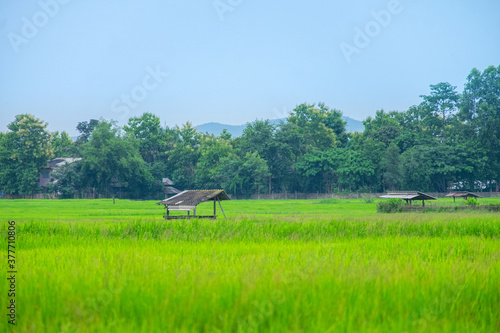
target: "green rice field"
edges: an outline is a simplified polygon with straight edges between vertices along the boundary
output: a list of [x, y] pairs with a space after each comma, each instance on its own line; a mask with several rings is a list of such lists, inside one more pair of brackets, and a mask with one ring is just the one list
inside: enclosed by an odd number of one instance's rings
[[[222, 201], [228, 220], [221, 216], [216, 220], [163, 220], [163, 208], [152, 201], [102, 200], [0, 200], [3, 270], [7, 271], [7, 247], [8, 221], [16, 221], [16, 327], [7, 323], [8, 281], [1, 283], [2, 314], [1, 332], [500, 332], [500, 213], [487, 211], [425, 212], [383, 214], [376, 211], [376, 201], [354, 199]], [[466, 203], [441, 199], [431, 205], [462, 205]], [[206, 202], [197, 210], [198, 214], [210, 213], [212, 206]], [[480, 204], [500, 204], [500, 199], [480, 199]]]

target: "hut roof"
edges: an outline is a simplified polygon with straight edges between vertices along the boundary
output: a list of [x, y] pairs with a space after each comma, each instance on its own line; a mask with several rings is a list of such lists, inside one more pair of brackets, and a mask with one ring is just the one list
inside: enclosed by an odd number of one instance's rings
[[203, 202], [208, 201], [213, 201], [217, 200], [221, 201], [230, 199], [224, 190], [186, 190], [172, 197], [156, 203], [160, 205], [177, 206], [195, 206]]
[[172, 186], [174, 185], [173, 181], [168, 178], [164, 178], [163, 177], [162, 182], [165, 186]]
[[167, 194], [177, 194], [181, 193], [181, 191], [175, 188], [171, 187], [165, 187], [164, 189], [164, 193]]
[[389, 192], [385, 195], [380, 196], [380, 198], [398, 198], [406, 200], [437, 200], [436, 198], [424, 193], [413, 191], [392, 191], [394, 192]]
[[466, 198], [468, 197], [481, 198], [481, 196], [471, 192], [461, 191], [463, 192], [458, 192], [450, 193], [444, 196], [447, 197], [462, 197]]

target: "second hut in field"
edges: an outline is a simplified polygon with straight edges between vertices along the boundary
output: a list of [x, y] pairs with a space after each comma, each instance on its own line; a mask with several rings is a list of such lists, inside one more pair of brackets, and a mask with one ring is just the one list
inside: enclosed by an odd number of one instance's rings
[[425, 207], [425, 200], [437, 200], [436, 198], [424, 193], [415, 191], [393, 191], [381, 196], [379, 197], [382, 198], [389, 198], [402, 199], [404, 200], [411, 205], [412, 205], [412, 201], [422, 201], [422, 207]]

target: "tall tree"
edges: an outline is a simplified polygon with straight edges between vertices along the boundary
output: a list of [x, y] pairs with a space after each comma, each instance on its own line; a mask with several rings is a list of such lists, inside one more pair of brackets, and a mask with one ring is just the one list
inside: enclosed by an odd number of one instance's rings
[[248, 123], [244, 130], [240, 141], [239, 146], [243, 154], [254, 152], [258, 153], [260, 157], [266, 161], [270, 172], [268, 179], [268, 192], [272, 193], [272, 179], [279, 177], [279, 165], [280, 163], [278, 153], [278, 143], [275, 139], [276, 126], [268, 120], [257, 120], [251, 123]]
[[224, 131], [221, 135], [217, 137], [213, 135], [203, 135], [202, 142], [199, 149], [200, 156], [197, 163], [195, 173], [195, 181], [197, 188], [220, 188], [222, 181], [220, 175], [219, 168], [221, 159], [230, 156], [233, 152], [233, 148], [231, 140], [231, 135], [224, 130]]
[[143, 113], [143, 115], [139, 117], [129, 118], [128, 125], [124, 126], [124, 131], [135, 139], [139, 141], [139, 148], [142, 158], [148, 163], [154, 163], [162, 151], [165, 151], [168, 139], [168, 133], [161, 126], [159, 117], [150, 113]]
[[79, 132], [80, 134], [77, 139], [75, 143], [78, 147], [84, 143], [88, 142], [90, 139], [93, 131], [97, 125], [98, 125], [99, 121], [95, 119], [91, 119], [89, 122], [85, 121], [81, 122], [79, 122], [76, 128]]
[[391, 190], [398, 190], [403, 180], [400, 159], [400, 152], [399, 148], [395, 143], [391, 143], [386, 150], [383, 156], [381, 163], [382, 163], [384, 192], [386, 189]]
[[76, 155], [77, 148], [67, 133], [64, 131], [60, 133], [57, 131], [52, 134], [51, 145], [54, 151], [54, 157], [75, 157]]
[[98, 193], [108, 196], [113, 193], [113, 188], [119, 187], [124, 188], [134, 198], [144, 198], [149, 192], [153, 182], [152, 177], [139, 153], [138, 147], [129, 139], [120, 136], [118, 130], [113, 123], [101, 120], [92, 133], [90, 141], [83, 146], [82, 167], [82, 171], [89, 187], [95, 188]]
[[269, 171], [266, 162], [259, 156], [257, 152], [247, 153], [241, 158], [236, 155], [232, 155], [222, 158], [219, 165], [219, 172], [223, 187], [226, 188], [235, 195], [242, 194], [249, 196], [254, 193], [261, 193], [266, 187], [266, 183]]
[[420, 97], [424, 99], [423, 103], [429, 108], [432, 113], [439, 114], [441, 117], [441, 142], [445, 144], [447, 117], [451, 115], [456, 111], [458, 104], [460, 96], [458, 92], [456, 92], [456, 87], [446, 82], [442, 82], [435, 85], [430, 85], [431, 90], [430, 95], [421, 95]]
[[201, 144], [202, 136], [190, 122], [187, 122], [182, 128], [177, 126], [176, 127], [174, 132], [176, 136], [173, 149], [166, 152], [167, 160], [170, 170], [172, 170], [170, 175], [178, 188], [185, 189], [193, 188], [195, 184], [195, 173], [196, 165], [199, 159], [200, 155], [199, 149]]
[[318, 109], [314, 104], [310, 105], [306, 104], [301, 104], [295, 108], [287, 119], [288, 123], [294, 126], [296, 131], [304, 138], [305, 143], [307, 146], [306, 150], [315, 149], [323, 150], [335, 147], [340, 143], [339, 139], [335, 133], [335, 129], [339, 130], [334, 118], [338, 118], [342, 115], [336, 111], [331, 111], [321, 103]]
[[7, 126], [10, 131], [1, 136], [0, 147], [0, 186], [5, 193], [25, 195], [30, 195], [39, 191], [39, 178], [40, 172], [47, 166], [47, 161], [53, 157], [53, 149], [50, 144], [51, 136], [46, 128], [48, 124], [29, 114], [21, 114], [16, 116], [15, 120]]
[[387, 113], [382, 110], [377, 110], [374, 118], [370, 117], [363, 121], [365, 128], [363, 135], [370, 138], [383, 143], [386, 146], [395, 141], [396, 138], [401, 134], [402, 130], [400, 124], [402, 120], [402, 114], [398, 112], [394, 111]]

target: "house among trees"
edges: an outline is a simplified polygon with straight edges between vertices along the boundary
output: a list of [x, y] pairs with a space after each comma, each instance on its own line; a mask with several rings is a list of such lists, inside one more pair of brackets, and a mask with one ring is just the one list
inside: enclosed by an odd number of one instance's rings
[[[220, 201], [226, 200], [230, 200], [229, 196], [225, 192], [224, 190], [186, 190], [172, 197], [157, 203], [159, 205], [164, 205], [166, 210], [165, 219], [205, 218], [216, 219], [216, 203], [218, 202], [221, 211], [225, 218], [227, 218], [222, 208]], [[196, 206], [203, 202], [207, 202], [208, 201], [213, 201], [213, 215], [196, 215]], [[187, 212], [187, 215], [170, 215], [171, 212], [177, 212], [182, 211]], [[193, 211], [193, 215], [190, 215], [191, 211]]]
[[425, 200], [437, 200], [436, 198], [424, 193], [413, 191], [391, 191], [393, 192], [389, 192], [385, 195], [380, 196], [380, 198], [389, 198], [402, 199], [404, 200], [411, 205], [412, 205], [412, 201], [418, 200], [416, 201], [422, 201], [422, 206], [425, 207]]
[[54, 171], [63, 166], [69, 164], [73, 163], [77, 161], [79, 161], [83, 158], [54, 158], [56, 159], [49, 160], [45, 169], [40, 173], [39, 182], [39, 186], [41, 187], [45, 187], [50, 181], [52, 179], [51, 175]]
[[164, 188], [163, 190], [165, 194], [165, 198], [167, 198], [170, 196], [175, 195], [181, 193], [181, 191], [173, 187], [174, 184], [173, 181], [168, 178], [163, 178], [162, 181]]

